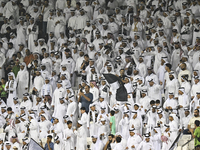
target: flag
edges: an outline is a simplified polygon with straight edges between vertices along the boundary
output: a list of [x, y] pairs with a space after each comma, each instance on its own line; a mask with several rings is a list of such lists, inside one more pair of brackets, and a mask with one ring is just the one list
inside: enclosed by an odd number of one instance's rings
[[125, 87], [124, 88], [124, 84], [120, 78], [113, 74], [103, 74], [105, 78], [110, 85], [110, 86], [116, 90], [117, 90], [116, 93], [116, 100], [119, 101], [127, 101], [127, 91]]
[[28, 146], [28, 150], [44, 150], [36, 141], [31, 138], [31, 139]]

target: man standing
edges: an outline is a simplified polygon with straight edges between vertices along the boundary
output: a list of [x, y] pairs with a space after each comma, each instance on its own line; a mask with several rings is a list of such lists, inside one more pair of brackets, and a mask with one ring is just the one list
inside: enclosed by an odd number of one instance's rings
[[60, 79], [57, 83], [57, 87], [54, 92], [53, 95], [52, 100], [52, 104], [51, 104], [55, 111], [56, 109], [56, 108], [60, 102], [59, 98], [60, 98], [64, 97], [65, 93], [65, 91], [63, 87], [62, 86], [62, 82]]
[[86, 109], [86, 113], [90, 112], [89, 111], [89, 105], [92, 103], [93, 99], [93, 94], [89, 92], [90, 90], [90, 89], [89, 85], [86, 85], [85, 88], [85, 95], [84, 93], [80, 91], [79, 94], [78, 102], [81, 102], [83, 108], [84, 106]]
[[23, 95], [23, 94], [28, 92], [29, 76], [29, 74], [26, 68], [26, 64], [24, 63], [23, 62], [20, 66], [20, 70], [17, 75], [16, 81], [18, 84], [17, 91], [19, 100], [20, 99], [22, 99]]
[[86, 144], [87, 142], [86, 141], [87, 137], [86, 139], [87, 135], [85, 129], [82, 125], [82, 121], [80, 120], [79, 119], [78, 123], [77, 127], [78, 125], [78, 130], [74, 130], [75, 135], [77, 135], [77, 139], [76, 150], [86, 150]]
[[52, 140], [52, 136], [50, 135], [48, 135], [47, 138], [47, 143], [45, 145], [44, 150], [54, 150], [54, 143], [50, 140]]

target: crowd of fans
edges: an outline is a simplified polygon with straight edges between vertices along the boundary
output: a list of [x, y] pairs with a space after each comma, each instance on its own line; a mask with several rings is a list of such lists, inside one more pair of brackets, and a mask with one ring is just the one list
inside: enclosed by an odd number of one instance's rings
[[[200, 150], [200, 131], [199, 127], [200, 121], [199, 111], [200, 105], [200, 0], [79, 0], [0, 0], [0, 106], [0, 149], [7, 150], [28, 150], [29, 141], [33, 140], [46, 150], [169, 150], [175, 141], [179, 133], [190, 134], [195, 138], [195, 148]], [[114, 74], [122, 81], [128, 96], [124, 97], [124, 101], [117, 101], [116, 94], [119, 86], [117, 83], [109, 84], [103, 74]]]

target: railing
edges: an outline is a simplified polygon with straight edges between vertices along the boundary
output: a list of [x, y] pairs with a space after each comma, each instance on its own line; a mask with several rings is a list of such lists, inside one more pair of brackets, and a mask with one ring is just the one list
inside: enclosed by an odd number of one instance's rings
[[180, 137], [182, 136], [179, 136], [183, 133], [179, 131], [179, 134], [178, 135], [172, 144], [169, 150], [174, 150], [175, 147], [177, 142], [178, 142]]
[[194, 138], [192, 136], [191, 140], [187, 141], [186, 143], [181, 146], [182, 148], [186, 145], [192, 141], [193, 141]]

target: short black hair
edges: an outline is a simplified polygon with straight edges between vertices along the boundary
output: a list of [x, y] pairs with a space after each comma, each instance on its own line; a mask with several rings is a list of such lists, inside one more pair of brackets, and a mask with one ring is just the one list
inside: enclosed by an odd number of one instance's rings
[[38, 63], [38, 60], [34, 60], [34, 63]]
[[152, 100], [150, 101], [150, 105], [152, 105], [156, 103], [154, 102], [156, 101]]
[[85, 54], [84, 57], [89, 57], [89, 55], [87, 54]]
[[112, 117], [113, 115], [114, 117], [115, 112], [116, 111], [112, 110], [110, 112]]
[[47, 137], [51, 139], [52, 139], [52, 135], [48, 135]]
[[12, 109], [13, 108], [9, 107], [8, 106], [7, 111], [12, 111]]
[[121, 141], [121, 137], [117, 136], [119, 137], [116, 137], [117, 144], [118, 143], [122, 142]]
[[110, 136], [113, 138], [114, 138], [114, 135], [112, 134], [107, 135]]
[[81, 110], [86, 110], [86, 108], [85, 107], [81, 107]]
[[169, 63], [165, 64], [165, 66], [166, 66], [171, 70], [172, 65]]
[[17, 55], [15, 54], [13, 54], [12, 57], [15, 56], [13, 57], [17, 57]]
[[21, 52], [18, 52], [16, 53], [21, 55]]
[[68, 120], [70, 121], [67, 121], [67, 125], [72, 124], [72, 121]]
[[46, 48], [42, 48], [42, 52], [43, 50], [46, 51]]
[[3, 76], [1, 79], [6, 80]]
[[156, 100], [155, 104], [156, 102], [156, 104], [160, 103], [160, 100]]
[[76, 2], [76, 6], [77, 5], [81, 6], [81, 3], [80, 2]]
[[198, 109], [194, 109], [198, 112], [199, 114], [199, 110]]
[[195, 122], [194, 122], [196, 126], [199, 126], [200, 125], [200, 121], [199, 120], [195, 120]]

